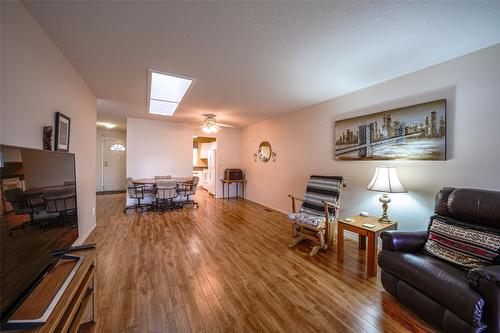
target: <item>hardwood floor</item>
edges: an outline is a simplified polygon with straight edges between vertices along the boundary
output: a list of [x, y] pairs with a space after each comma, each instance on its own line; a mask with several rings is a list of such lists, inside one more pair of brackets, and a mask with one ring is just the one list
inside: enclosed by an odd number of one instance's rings
[[311, 247], [305, 244], [293, 249], [288, 248], [291, 230], [285, 215], [246, 200], [238, 199], [215, 199], [207, 195], [205, 191], [200, 191], [196, 198], [200, 208], [169, 212], [161, 215], [155, 212], [123, 214], [124, 194], [97, 196], [97, 228], [87, 242], [98, 242], [98, 322], [94, 328], [95, 332], [308, 332], [379, 332], [432, 331], [429, 327], [383, 290], [379, 277], [366, 278], [365, 252], [358, 252], [357, 242], [348, 240], [345, 249], [345, 262], [338, 263], [334, 252], [321, 252], [311, 258], [307, 254]]

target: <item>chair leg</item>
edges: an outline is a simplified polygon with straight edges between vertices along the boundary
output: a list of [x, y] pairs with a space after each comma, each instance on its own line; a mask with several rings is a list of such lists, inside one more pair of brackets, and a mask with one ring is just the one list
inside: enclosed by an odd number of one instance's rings
[[140, 198], [136, 198], [137, 202], [136, 204], [133, 204], [124, 208], [123, 213], [126, 213], [126, 211], [132, 209], [136, 211], [140, 209], [142, 213], [145, 206], [147, 209], [147, 205], [141, 204], [141, 200]]
[[314, 246], [313, 247], [309, 254], [309, 256], [314, 256], [320, 249], [324, 249], [324, 251], [327, 247], [326, 243], [325, 242], [325, 229], [318, 231], [318, 243]]
[[304, 238], [300, 236], [297, 229], [301, 227], [294, 223], [292, 223], [292, 239], [290, 243], [289, 242], [289, 247], [291, 248], [295, 246], [301, 241], [304, 239]]
[[320, 246], [322, 250], [323, 249], [326, 250], [328, 246], [327, 245], [325, 241], [325, 230], [322, 230], [318, 232]]
[[316, 255], [320, 248], [320, 247], [319, 243], [318, 245], [315, 245], [309, 253], [309, 256], [313, 256]]
[[192, 207], [196, 206], [196, 208], [200, 208], [199, 207], [198, 203], [191, 199], [190, 200], [190, 195], [187, 195], [185, 203], [184, 201], [181, 206], [184, 207], [186, 205], [191, 205]]

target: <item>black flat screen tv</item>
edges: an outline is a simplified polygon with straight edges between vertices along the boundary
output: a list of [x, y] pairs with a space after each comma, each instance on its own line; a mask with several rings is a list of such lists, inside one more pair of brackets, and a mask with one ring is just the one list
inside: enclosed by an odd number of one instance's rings
[[48, 271], [58, 260], [63, 252], [69, 248], [78, 238], [75, 162], [74, 154], [0, 145], [0, 192], [1, 196], [0, 209], [0, 306], [1, 326], [5, 329], [5, 323], [11, 315]]

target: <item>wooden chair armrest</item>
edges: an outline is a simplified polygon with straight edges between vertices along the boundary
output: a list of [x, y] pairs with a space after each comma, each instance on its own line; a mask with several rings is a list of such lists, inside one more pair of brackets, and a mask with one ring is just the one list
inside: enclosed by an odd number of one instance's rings
[[302, 202], [304, 202], [304, 200], [298, 197], [293, 196], [289, 194], [288, 197], [289, 197], [294, 200], [298, 200]]
[[293, 196], [289, 194], [288, 197], [291, 198], [292, 202], [292, 212], [295, 213], [296, 213], [295, 200], [300, 200], [298, 201], [304, 202], [304, 200], [297, 197]]
[[324, 205], [327, 206], [333, 207], [337, 209], [341, 209], [340, 206], [334, 203], [326, 201], [323, 201]]

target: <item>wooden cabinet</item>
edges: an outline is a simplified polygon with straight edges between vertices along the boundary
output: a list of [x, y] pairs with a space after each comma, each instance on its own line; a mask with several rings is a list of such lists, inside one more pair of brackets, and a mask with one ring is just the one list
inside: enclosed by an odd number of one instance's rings
[[[49, 332], [77, 332], [81, 324], [86, 323], [91, 324], [95, 322], [96, 314], [96, 279], [97, 264], [96, 257], [96, 249], [90, 249], [69, 253], [72, 255], [82, 256], [83, 259], [70, 282], [43, 325], [31, 329], [10, 331], [13, 332], [42, 333]], [[10, 320], [23, 320], [36, 318], [45, 311], [49, 302], [51, 301], [74, 266], [75, 262], [67, 260], [60, 260], [57, 264], [45, 277], [18, 308], [10, 318]]]
[[208, 157], [208, 152], [210, 148], [210, 143], [201, 143], [200, 146], [200, 159], [207, 159]]

